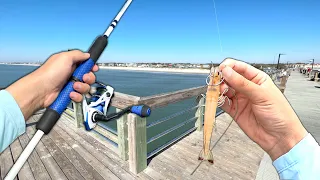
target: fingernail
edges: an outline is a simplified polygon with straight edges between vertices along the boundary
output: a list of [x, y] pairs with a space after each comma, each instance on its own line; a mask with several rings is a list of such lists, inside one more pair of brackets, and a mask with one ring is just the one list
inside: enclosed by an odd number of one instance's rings
[[90, 76], [85, 76], [84, 79], [84, 81], [89, 81], [90, 80]]
[[226, 66], [226, 64], [222, 63], [224, 64], [219, 65], [219, 70], [223, 70]]
[[81, 85], [79, 84], [75, 84], [75, 89], [80, 89], [81, 87]]
[[70, 95], [70, 98], [75, 98], [75, 96], [72, 92]]
[[90, 54], [89, 53], [85, 53], [86, 56], [90, 56]]
[[231, 76], [233, 72], [233, 71], [230, 67], [226, 66], [223, 70], [223, 76], [229, 78], [227, 77], [231, 77]]

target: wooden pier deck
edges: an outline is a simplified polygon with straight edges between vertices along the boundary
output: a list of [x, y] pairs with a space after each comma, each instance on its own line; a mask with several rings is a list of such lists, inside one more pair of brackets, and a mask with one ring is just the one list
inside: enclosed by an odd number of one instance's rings
[[[48, 179], [135, 179], [240, 179], [254, 179], [256, 175], [263, 152], [256, 144], [249, 140], [247, 136], [241, 131], [235, 122], [233, 123], [217, 145], [213, 150], [215, 164], [210, 166], [207, 162], [203, 162], [196, 172], [192, 175], [190, 175], [199, 162], [197, 158], [202, 146], [202, 132], [196, 131], [149, 160], [148, 167], [142, 172], [137, 175], [131, 173], [128, 169], [128, 162], [121, 159], [116, 152], [115, 147], [99, 138], [95, 133], [88, 132], [81, 128], [76, 128], [74, 124], [74, 120], [66, 115], [63, 115], [51, 132], [46, 136], [44, 136], [18, 175], [19, 180]], [[26, 133], [21, 136], [2, 153], [0, 157], [1, 161], [1, 174], [2, 180], [9, 170], [29, 141], [35, 132], [35, 126], [29, 126]], [[222, 114], [217, 119], [217, 131], [214, 135], [214, 143], [225, 129], [232, 119], [226, 114]], [[26, 122], [31, 123], [36, 121], [41, 115], [35, 115]]]
[[[29, 158], [21, 170], [18, 175], [19, 180], [25, 180], [74, 179], [78, 180], [97, 179], [152, 179], [143, 172], [137, 175], [132, 174], [128, 170], [128, 164], [120, 158], [112, 149], [114, 145], [102, 143], [92, 132], [87, 132], [83, 129], [79, 129], [74, 126], [74, 121], [64, 114], [60, 119], [53, 129], [48, 135], [43, 137]], [[32, 137], [35, 132], [35, 126], [27, 126], [27, 132], [22, 135], [3, 152], [0, 157], [1, 167], [1, 178], [3, 179], [24, 148]], [[29, 123], [36, 122], [40, 115], [35, 115], [26, 122]]]
[[[213, 133], [213, 139], [212, 146], [222, 134], [232, 120], [231, 125], [225, 134], [213, 149], [214, 164], [212, 165], [207, 162], [203, 162], [195, 172], [193, 175], [190, 175], [199, 163], [197, 159], [203, 143], [202, 138], [203, 135], [201, 131], [195, 131], [151, 160], [145, 172], [151, 169], [161, 174], [162, 179], [166, 178], [173, 179], [226, 179], [255, 179], [258, 168], [264, 152], [258, 145], [249, 139], [232, 119], [228, 114], [224, 113], [217, 118], [217, 131]], [[156, 174], [155, 178], [159, 179]]]
[[320, 86], [320, 82], [310, 81], [307, 80], [308, 78], [297, 70], [292, 72], [287, 83], [287, 86], [284, 93], [286, 97], [289, 101], [291, 105], [294, 109], [302, 123], [305, 127], [315, 138], [320, 143], [320, 88], [315, 88], [315, 86]]

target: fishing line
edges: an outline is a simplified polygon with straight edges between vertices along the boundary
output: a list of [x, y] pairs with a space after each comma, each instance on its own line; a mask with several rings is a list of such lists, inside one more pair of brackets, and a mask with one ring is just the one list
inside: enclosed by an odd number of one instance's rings
[[220, 34], [220, 30], [218, 20], [217, 13], [216, 9], [215, 0], [213, 0], [214, 8], [215, 15], [217, 28], [219, 39], [221, 52], [223, 52], [222, 47], [221, 38]]
[[[234, 95], [236, 101], [235, 106], [236, 104], [236, 110], [234, 116], [230, 116], [232, 117], [232, 119], [225, 130], [222, 134], [217, 140], [210, 150], [211, 151], [212, 151], [214, 147], [215, 147], [225, 134], [231, 125], [232, 123], [235, 119], [237, 115], [238, 111], [238, 99], [236, 95], [235, 91], [233, 91], [233, 95]], [[194, 173], [200, 166], [204, 161], [201, 161], [195, 168], [190, 175], [193, 175]], [[232, 108], [231, 106], [230, 108]]]

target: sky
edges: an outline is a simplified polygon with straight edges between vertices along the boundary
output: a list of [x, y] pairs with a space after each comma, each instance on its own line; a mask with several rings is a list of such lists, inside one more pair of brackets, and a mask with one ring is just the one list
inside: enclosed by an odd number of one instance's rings
[[[217, 16], [215, 16], [214, 0], [134, 0], [109, 38], [109, 44], [98, 62], [160, 62], [193, 63], [219, 63], [227, 57], [231, 57], [253, 63], [276, 63], [279, 53], [287, 54], [281, 57], [281, 62], [306, 62], [310, 59], [314, 58], [316, 62], [320, 62], [320, 14], [317, 10], [320, 6], [320, 1], [316, 0], [223, 0], [215, 0], [215, 4]], [[51, 54], [69, 49], [78, 49], [87, 51], [93, 41], [99, 34], [103, 34], [125, 1], [121, 0], [53, 0], [49, 1], [39, 0], [0, 0], [0, 62], [10, 62], [14, 61], [29, 62], [45, 61]]]

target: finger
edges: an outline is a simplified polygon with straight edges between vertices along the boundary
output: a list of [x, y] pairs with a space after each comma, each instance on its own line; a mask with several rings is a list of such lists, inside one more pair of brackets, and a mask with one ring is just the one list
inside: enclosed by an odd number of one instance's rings
[[251, 98], [253, 94], [255, 96], [259, 95], [258, 90], [258, 85], [250, 81], [235, 71], [230, 67], [226, 66], [222, 71], [224, 79], [228, 85], [232, 88], [237, 92], [243, 93], [245, 95], [249, 98]]
[[70, 51], [64, 52], [64, 54], [68, 56], [73, 62], [74, 63], [76, 63], [84, 61], [90, 58], [90, 54], [89, 53], [85, 53], [79, 50], [72, 50]]
[[233, 102], [235, 101], [233, 99], [229, 99], [230, 101], [230, 105], [228, 100], [225, 101], [225, 102], [220, 108], [231, 116], [233, 117], [235, 114], [237, 110], [235, 107], [236, 107]]
[[71, 92], [70, 94], [70, 98], [75, 102], [80, 103], [82, 101], [83, 97], [82, 95], [76, 92]]
[[[224, 95], [228, 97], [229, 98], [233, 98], [235, 94], [235, 90], [227, 85], [226, 83], [222, 83], [220, 86], [220, 91], [222, 94], [225, 90], [226, 91]], [[227, 88], [227, 92], [226, 90]]]
[[86, 83], [91, 85], [92, 84], [96, 81], [96, 76], [92, 73], [94, 72], [90, 72], [86, 74], [83, 76], [83, 81]]
[[93, 72], [95, 72], [99, 70], [99, 69], [98, 65], [95, 64], [92, 69]]
[[90, 86], [88, 84], [80, 82], [75, 82], [73, 86], [74, 89], [78, 92], [82, 94], [85, 94], [89, 92], [90, 90]]
[[227, 58], [220, 64], [219, 69], [222, 70], [227, 66], [231, 67], [233, 69], [238, 73], [241, 75], [242, 75], [247, 79], [257, 84], [263, 79], [265, 75], [264, 75], [263, 71], [261, 71], [250, 65], [246, 63], [245, 62], [230, 58]]

